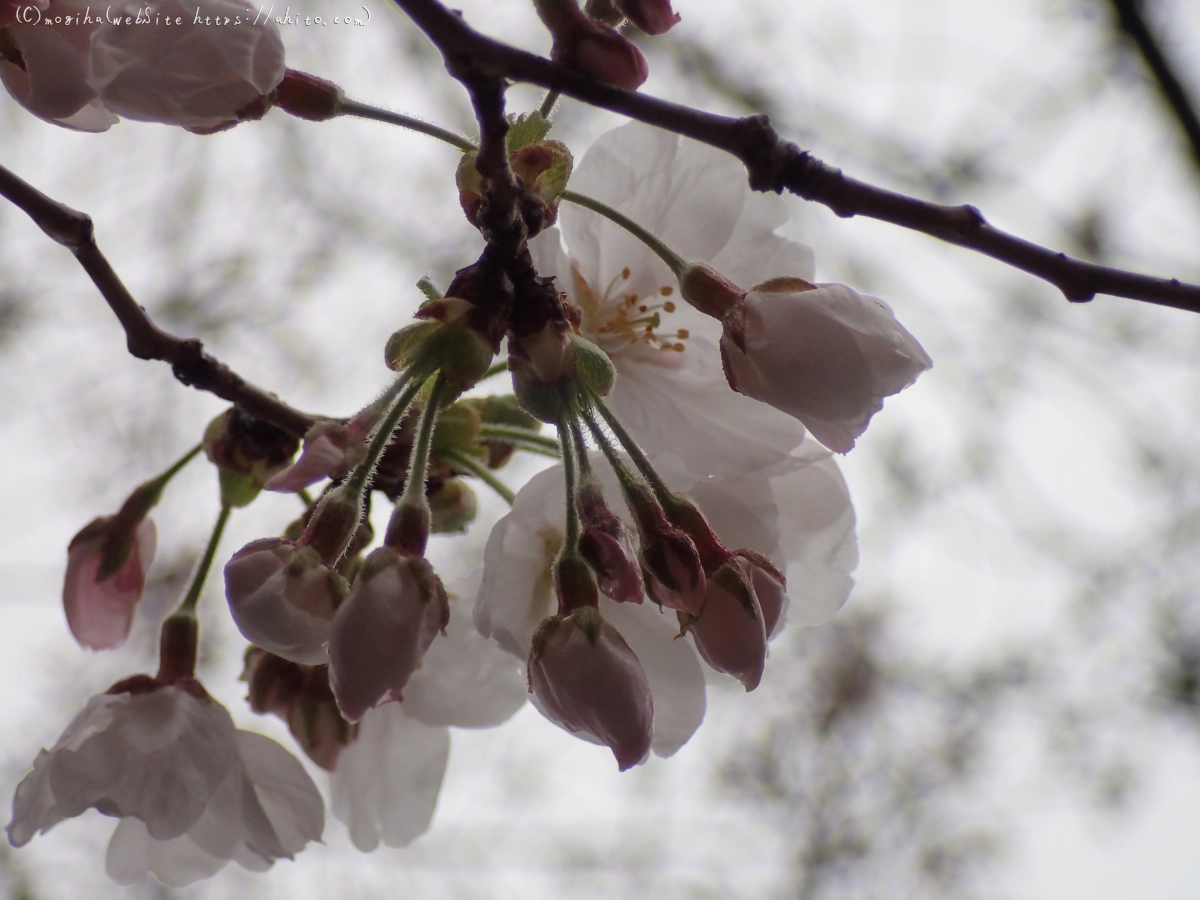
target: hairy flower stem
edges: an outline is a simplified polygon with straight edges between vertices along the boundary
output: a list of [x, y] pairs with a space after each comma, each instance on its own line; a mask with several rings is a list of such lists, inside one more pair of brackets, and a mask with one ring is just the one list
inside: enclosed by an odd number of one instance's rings
[[[672, 492], [662, 479], [639, 446], [600, 396], [589, 391], [592, 409], [599, 413], [622, 447], [629, 455], [635, 466], [651, 487], [659, 501], [665, 506], [671, 505]], [[594, 419], [588, 416], [588, 421], [594, 434], [603, 434]], [[606, 454], [611, 464], [613, 456]]]
[[581, 533], [581, 522], [575, 499], [580, 479], [580, 457], [577, 451], [572, 423], [575, 416], [568, 414], [558, 423], [559, 440], [563, 460], [566, 506], [565, 533], [560, 558], [577, 553], [579, 540]]
[[511, 442], [524, 449], [550, 456], [556, 458], [560, 456], [558, 441], [534, 431], [516, 426], [482, 424], [479, 430], [479, 441]]
[[441, 456], [455, 467], [468, 472], [478, 478], [486, 484], [511, 506], [515, 499], [515, 492], [495, 475], [485, 464], [467, 454], [455, 450], [441, 451]]
[[222, 535], [232, 508], [228, 505], [222, 505], [220, 512], [185, 597], [176, 611], [175, 615], [194, 616], [196, 607]]
[[566, 190], [561, 195], [562, 199], [590, 210], [608, 219], [627, 231], [642, 242], [659, 257], [670, 268], [677, 278], [681, 277], [688, 263], [659, 239], [633, 220], [608, 205], [589, 196], [570, 190]]
[[373, 434], [366, 456], [345, 482], [345, 490], [352, 496], [362, 494], [378, 462], [391, 440], [396, 429], [424, 384], [426, 378], [423, 374], [408, 370], [398, 380], [397, 385], [404, 384]]
[[445, 377], [439, 373], [430, 392], [427, 404], [420, 417], [417, 433], [409, 462], [407, 478], [403, 495], [398, 504], [425, 502], [425, 484], [427, 477], [435, 424], [440, 413], [443, 399], [451, 387]]
[[339, 115], [366, 119], [399, 126], [435, 138], [453, 146], [464, 152], [474, 151], [476, 147], [473, 142], [450, 131], [412, 117], [348, 99], [340, 103]]

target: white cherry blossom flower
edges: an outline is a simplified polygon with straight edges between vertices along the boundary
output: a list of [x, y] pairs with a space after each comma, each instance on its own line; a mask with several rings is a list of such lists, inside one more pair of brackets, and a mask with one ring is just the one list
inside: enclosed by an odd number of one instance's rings
[[[794, 420], [730, 390], [721, 372], [716, 344], [720, 334], [717, 324], [678, 299], [673, 273], [645, 245], [615, 224], [588, 210], [564, 202], [557, 225], [529, 244], [540, 273], [557, 276], [557, 283], [584, 311], [582, 334], [610, 354], [619, 375], [608, 401], [645, 451], [674, 453], [695, 472], [724, 473], [743, 471], [781, 461], [803, 438], [803, 428]], [[570, 188], [597, 198], [637, 221], [685, 258], [707, 261], [737, 283], [751, 284], [786, 275], [812, 279], [812, 250], [774, 232], [788, 217], [781, 198], [750, 191], [742, 164], [716, 149], [634, 122], [602, 135], [583, 156], [572, 177]]]
[[526, 701], [527, 692], [523, 666], [477, 632], [473, 625], [469, 601], [455, 596], [456, 590], [450, 589], [450, 619], [445, 633], [435, 640], [404, 688], [404, 699], [367, 710], [359, 724], [357, 738], [341, 750], [330, 776], [332, 813], [347, 825], [353, 844], [362, 851], [371, 851], [381, 842], [390, 847], [405, 847], [430, 828], [450, 749], [450, 727], [489, 728], [508, 720]]
[[[829, 452], [807, 441], [791, 456], [768, 472], [704, 478], [688, 472], [677, 460], [656, 456], [655, 462], [671, 487], [691, 497], [708, 518], [719, 538], [730, 548], [745, 548], [762, 554], [787, 575], [788, 614], [798, 625], [817, 625], [836, 612], [848, 595], [857, 558], [853, 512], [845, 484]], [[526, 660], [537, 624], [556, 611], [550, 576], [551, 565], [563, 541], [563, 480], [560, 466], [536, 474], [518, 493], [510, 513], [496, 524], [485, 547], [484, 573], [474, 615], [478, 629], [516, 657]], [[620, 603], [601, 597], [599, 612], [621, 635], [641, 663], [654, 698], [653, 752], [669, 757], [687, 741], [703, 719], [705, 707], [704, 671], [691, 639], [677, 639], [680, 627], [674, 612], [647, 600], [640, 604]], [[630, 521], [607, 468], [599, 462], [595, 469], [615, 512]], [[772, 634], [777, 634], [782, 624], [784, 600], [776, 584], [771, 595]]]
[[265, 870], [278, 858], [289, 858], [322, 833], [324, 814], [321, 797], [297, 760], [272, 740], [236, 729], [227, 711], [189, 677], [164, 685], [146, 676], [136, 676], [91, 699], [50, 750], [40, 751], [30, 772], [17, 787], [8, 834], [13, 846], [22, 846], [34, 836], [92, 808], [121, 820], [108, 846], [108, 874], [122, 884], [134, 883], [150, 872], [163, 883], [178, 886], [212, 875], [232, 859], [252, 870]]

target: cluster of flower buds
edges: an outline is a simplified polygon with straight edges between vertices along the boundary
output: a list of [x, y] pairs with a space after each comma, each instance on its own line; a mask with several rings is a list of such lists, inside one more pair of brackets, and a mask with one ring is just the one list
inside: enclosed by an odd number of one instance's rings
[[553, 38], [552, 58], [595, 78], [634, 91], [644, 83], [649, 73], [647, 62], [640, 50], [615, 27], [625, 20], [647, 35], [661, 35], [677, 23], [680, 17], [672, 9], [669, 0], [614, 0], [610, 2], [591, 2], [582, 10], [575, 0], [534, 0], [537, 11]]
[[75, 130], [105, 132], [119, 117], [177, 125], [202, 134], [222, 131], [244, 120], [260, 118], [270, 108], [272, 92], [285, 76], [284, 46], [276, 24], [244, 0], [155, 0], [149, 3], [129, 1], [105, 8], [77, 0], [48, 0], [14, 7], [0, 21], [0, 79], [16, 101], [40, 118]]

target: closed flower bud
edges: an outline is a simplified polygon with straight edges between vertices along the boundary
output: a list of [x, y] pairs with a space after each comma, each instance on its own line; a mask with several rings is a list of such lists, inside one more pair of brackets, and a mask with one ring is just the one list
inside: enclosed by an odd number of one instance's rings
[[632, 487], [626, 498], [634, 514], [638, 526], [640, 547], [640, 561], [646, 576], [645, 583], [647, 591], [654, 600], [662, 606], [698, 615], [705, 598], [705, 570], [695, 545], [687, 534], [669, 522], [648, 485], [640, 482]]
[[595, 573], [599, 589], [607, 596], [618, 602], [642, 603], [644, 594], [643, 581], [631, 535], [621, 520], [608, 506], [598, 485], [593, 482], [584, 482], [576, 496], [576, 506], [582, 522], [582, 532], [579, 542], [579, 552]]
[[871, 417], [882, 408], [883, 399], [909, 386], [933, 363], [915, 338], [897, 321], [890, 307], [879, 299], [861, 295], [845, 285], [832, 284], [813, 286], [791, 279], [760, 285], [726, 313], [721, 348], [726, 375], [732, 388], [798, 418], [820, 442], [836, 452], [847, 453], [865, 430]]
[[[285, 77], [284, 46], [277, 27], [269, 17], [256, 16], [254, 8], [244, 0], [199, 0], [189, 5], [182, 0], [159, 0], [147, 7], [139, 2], [119, 5], [113, 16], [140, 13], [142, 17], [182, 18], [180, 25], [132, 27], [110, 23], [98, 30], [92, 42], [88, 81], [109, 110], [130, 119], [159, 122], [205, 131], [221, 130], [247, 118], [258, 118], [270, 107], [266, 98]], [[221, 24], [227, 19], [242, 24]]]
[[436, 635], [445, 627], [449, 617], [448, 597], [437, 575], [423, 557], [405, 555], [387, 546], [376, 549], [366, 560], [350, 592], [334, 618], [329, 646], [330, 682], [343, 716], [350, 722], [358, 722], [366, 711], [384, 701], [400, 699], [402, 690]]
[[611, 749], [622, 772], [635, 765], [648, 755], [653, 735], [653, 697], [641, 663], [620, 634], [592, 608], [582, 608], [565, 617], [551, 617], [542, 622], [532, 640], [529, 662], [529, 685], [540, 709], [546, 716], [570, 732], [588, 735]]
[[613, 28], [595, 21], [584, 14], [574, 0], [534, 0], [538, 14], [551, 33], [554, 41], [551, 54], [553, 59], [599, 80], [635, 91], [648, 78], [648, 67], [645, 58], [635, 45]]
[[156, 546], [156, 529], [153, 521], [148, 518], [118, 529], [119, 517], [105, 517], [93, 521], [73, 538], [68, 548], [68, 559], [63, 588], [63, 606], [71, 633], [81, 646], [94, 650], [114, 649], [121, 646], [128, 637], [137, 606], [143, 595], [146, 573], [153, 559]]
[[767, 634], [762, 614], [751, 583], [750, 565], [745, 559], [734, 556], [707, 579], [705, 600], [699, 616], [685, 629], [693, 636], [699, 654], [712, 668], [737, 678], [748, 692], [754, 690], [761, 681], [767, 652]]
[[333, 613], [349, 588], [341, 576], [324, 564], [314, 549], [278, 538], [267, 538], [250, 543], [234, 554], [224, 569], [226, 595], [234, 622], [246, 638], [274, 654], [294, 662], [312, 665], [325, 663]]
[[[92, 16], [92, 23], [85, 24], [78, 20], [86, 12], [87, 4], [76, 0], [54, 0], [53, 3], [14, 4], [8, 21], [0, 23], [5, 29], [0, 39], [0, 78], [11, 96], [23, 107], [43, 120], [75, 130], [102, 133], [120, 120], [106, 108], [88, 82], [88, 57], [92, 36], [104, 23], [100, 16]], [[18, 9], [28, 10], [39, 6], [42, 15], [25, 25], [16, 23], [15, 14]], [[69, 16], [70, 22], [48, 23], [54, 19], [65, 20]]]

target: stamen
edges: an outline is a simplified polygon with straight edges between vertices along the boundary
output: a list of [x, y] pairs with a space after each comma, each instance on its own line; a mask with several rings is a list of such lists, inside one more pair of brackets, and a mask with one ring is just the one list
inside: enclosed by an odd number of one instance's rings
[[[652, 296], [644, 298], [635, 293], [625, 293], [617, 291], [617, 282], [631, 279], [631, 269], [624, 266], [619, 277], [614, 278], [601, 301], [585, 315], [593, 332], [599, 335], [611, 335], [632, 345], [642, 343], [667, 351], [682, 352], [685, 348], [683, 342], [691, 335], [687, 329], [676, 329], [668, 336], [659, 334], [658, 330], [662, 327], [662, 315], [676, 312], [675, 301], [649, 302]], [[669, 285], [657, 288], [657, 295], [664, 297], [672, 295], [675, 289]], [[595, 296], [583, 285], [590, 299]], [[583, 282], [576, 271], [576, 282]]]

